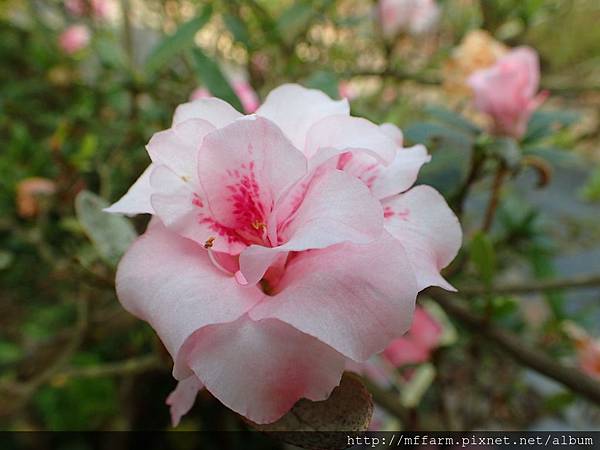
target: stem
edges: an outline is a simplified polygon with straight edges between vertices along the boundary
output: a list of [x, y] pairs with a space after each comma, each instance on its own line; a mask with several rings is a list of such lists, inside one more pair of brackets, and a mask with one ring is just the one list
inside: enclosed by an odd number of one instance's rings
[[86, 367], [74, 367], [68, 368], [56, 374], [55, 377], [76, 378], [92, 378], [114, 376], [130, 375], [148, 371], [162, 366], [160, 359], [155, 355], [148, 355], [134, 358], [114, 363], [110, 363]]
[[361, 380], [367, 389], [371, 394], [375, 402], [389, 413], [398, 418], [402, 423], [407, 424], [410, 419], [409, 412], [398, 400], [398, 396], [382, 388], [376, 384], [367, 377], [361, 377]]
[[527, 347], [521, 338], [511, 333], [501, 329], [472, 313], [452, 299], [450, 294], [440, 289], [428, 289], [429, 296], [439, 304], [448, 314], [461, 322], [468, 328], [487, 339], [505, 352], [519, 363], [547, 376], [569, 388], [574, 392], [580, 394], [595, 403], [600, 405], [600, 383], [592, 378], [573, 368], [566, 367], [558, 363], [553, 359], [537, 350]]
[[530, 281], [521, 283], [496, 285], [489, 288], [482, 286], [467, 286], [459, 287], [459, 291], [461, 295], [470, 296], [482, 295], [488, 292], [496, 294], [523, 294], [562, 289], [571, 289], [595, 287], [600, 286], [600, 274], [593, 274], [589, 275], [582, 275], [566, 278], [562, 278], [551, 280]]
[[490, 200], [487, 207], [482, 228], [483, 232], [488, 232], [492, 225], [499, 202], [500, 195], [503, 183], [508, 173], [508, 169], [504, 163], [500, 162], [494, 178]]

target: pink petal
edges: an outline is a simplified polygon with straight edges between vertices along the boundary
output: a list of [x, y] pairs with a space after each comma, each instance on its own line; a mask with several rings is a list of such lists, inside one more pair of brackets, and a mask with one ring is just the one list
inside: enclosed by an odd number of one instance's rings
[[182, 104], [177, 107], [173, 119], [173, 126], [190, 119], [201, 119], [207, 121], [216, 128], [221, 128], [244, 116], [226, 102], [220, 99], [212, 97], [213, 98], [205, 98]]
[[180, 381], [179, 381], [175, 389], [169, 395], [166, 400], [166, 404], [170, 406], [170, 411], [173, 428], [174, 427], [178, 426], [181, 418], [186, 414], [187, 414], [194, 404], [198, 392], [203, 388], [203, 383], [194, 375], [192, 375]]
[[323, 118], [318, 121], [308, 130], [304, 152], [308, 158], [319, 157], [319, 149], [336, 149], [340, 153], [347, 151], [361, 150], [368, 152], [385, 163], [389, 163], [394, 159], [397, 145], [380, 127], [365, 119], [346, 115], [336, 115]]
[[402, 192], [410, 188], [416, 180], [421, 166], [432, 159], [423, 145], [417, 145], [409, 148], [397, 148], [393, 162], [389, 166], [384, 166], [371, 156], [364, 153], [356, 153], [344, 155], [341, 160], [344, 171], [358, 178], [368, 186], [375, 197], [382, 199]]
[[441, 325], [424, 309], [421, 307], [416, 307], [415, 314], [412, 325], [409, 332], [413, 340], [418, 342], [428, 349], [432, 349], [438, 346], [443, 330]]
[[430, 350], [419, 343], [407, 338], [404, 337], [393, 340], [383, 353], [383, 356], [395, 366], [400, 367], [407, 365], [418, 364], [425, 362], [430, 358]]
[[342, 172], [332, 169], [314, 179], [291, 220], [278, 228], [278, 240], [284, 244], [271, 248], [263, 246], [252, 245], [240, 254], [240, 269], [247, 281], [252, 284], [260, 280], [267, 269], [281, 252], [324, 248], [342, 242], [367, 243], [380, 236], [383, 230], [383, 213], [380, 203], [372, 197], [363, 184]]
[[458, 220], [441, 195], [435, 189], [421, 184], [402, 194], [383, 201], [385, 222], [385, 228], [401, 242], [415, 271], [419, 291], [431, 285], [439, 286], [450, 290], [454, 289], [440, 276], [439, 271], [452, 261], [460, 248], [462, 240], [462, 232]]
[[334, 101], [321, 91], [308, 89], [295, 84], [284, 84], [270, 92], [265, 101], [257, 110], [255, 114], [266, 118], [277, 124], [296, 148], [303, 150], [305, 146], [306, 135], [311, 126], [325, 117], [333, 115], [349, 115], [349, 106], [347, 100]]
[[263, 294], [257, 288], [241, 288], [231, 276], [227, 276], [212, 265], [204, 248], [167, 230], [160, 223], [156, 223], [130, 247], [122, 259], [117, 269], [116, 286], [118, 297], [124, 308], [134, 315], [148, 322], [157, 333], [176, 363], [175, 375], [178, 379], [185, 375], [185, 369], [177, 360], [178, 353], [185, 340], [198, 329], [207, 325], [235, 320], [262, 298]]
[[403, 134], [401, 130], [395, 125], [390, 123], [382, 123], [379, 127], [382, 132], [383, 132], [395, 142], [398, 147], [403, 147]]
[[192, 350], [188, 353], [187, 362], [209, 391], [226, 406], [256, 423], [271, 423], [280, 418], [302, 397], [316, 401], [325, 400], [339, 383], [344, 366], [344, 357], [319, 341], [278, 320], [263, 320], [256, 322], [245, 316], [235, 322], [205, 327], [194, 335], [188, 344]]
[[289, 188], [306, 174], [307, 164], [305, 156], [289, 142], [275, 124], [263, 118], [255, 117], [238, 121], [207, 136], [199, 154], [199, 175], [204, 195], [214, 219], [222, 226], [233, 229], [250, 242], [264, 242], [266, 235], [266, 226], [267, 220], [276, 202]]
[[150, 200], [153, 190], [150, 181], [151, 174], [155, 167], [155, 164], [150, 164], [138, 179], [120, 199], [109, 207], [104, 209], [105, 212], [114, 213], [119, 213], [129, 215], [143, 214], [144, 213], [155, 214]]
[[205, 120], [199, 119], [191, 119], [177, 124], [171, 128], [154, 134], [147, 146], [147, 150], [153, 162], [157, 164], [162, 164], [168, 167], [185, 180], [196, 180], [197, 176], [197, 155], [204, 138], [209, 133], [215, 130], [214, 126]]
[[375, 353], [383, 350], [391, 339], [402, 335], [410, 326], [417, 291], [414, 274], [401, 244], [388, 235], [370, 244], [340, 244], [320, 250], [314, 250], [297, 254], [288, 264], [286, 272], [279, 284], [275, 295], [267, 297], [249, 312], [253, 319], [275, 318], [288, 323], [301, 331], [317, 338], [343, 354], [357, 361], [364, 361]]

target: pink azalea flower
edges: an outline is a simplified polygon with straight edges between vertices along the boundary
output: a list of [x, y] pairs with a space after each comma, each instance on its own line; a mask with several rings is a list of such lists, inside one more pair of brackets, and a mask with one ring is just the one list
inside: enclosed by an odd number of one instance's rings
[[536, 95], [539, 86], [540, 76], [539, 60], [536, 51], [528, 47], [517, 47], [500, 58], [493, 66], [475, 72], [468, 78], [468, 83], [474, 92], [476, 108], [491, 117], [494, 123], [493, 132], [500, 135], [506, 135], [518, 138], [522, 137], [526, 130], [527, 124], [531, 115], [547, 97], [547, 93], [543, 92]]
[[70, 14], [74, 16], [79, 17], [83, 16], [86, 12], [86, 4], [84, 0], [65, 0], [64, 4], [67, 10]]
[[[256, 93], [246, 80], [233, 82], [232, 87], [236, 95], [239, 99], [242, 105], [244, 112], [248, 114], [254, 113], [260, 105], [260, 102]], [[208, 89], [200, 87], [194, 90], [190, 96], [190, 100], [196, 100], [204, 98], [212, 97], [211, 93]]]
[[343, 98], [347, 98], [348, 100], [352, 100], [357, 97], [357, 94], [355, 90], [349, 82], [345, 80], [341, 80], [338, 84], [338, 92], [340, 97]]
[[243, 109], [246, 114], [250, 114], [255, 112], [258, 108], [260, 106], [260, 102], [256, 93], [247, 81], [243, 80], [233, 82], [233, 89], [242, 104]]
[[429, 360], [432, 351], [438, 347], [443, 330], [440, 324], [429, 314], [422, 308], [417, 307], [415, 311], [413, 322], [411, 327], [407, 334], [391, 342], [382, 355], [395, 366], [399, 367], [407, 365], [423, 363]]
[[421, 166], [430, 159], [424, 147], [401, 148], [402, 132], [392, 125], [378, 126], [362, 118], [351, 117], [347, 100], [334, 101], [321, 92], [296, 85], [284, 85], [272, 91], [254, 115], [244, 116], [225, 102], [215, 98], [201, 99], [178, 106], [170, 129], [154, 134], [147, 147], [152, 162], [129, 191], [106, 211], [117, 213], [154, 215], [145, 234], [136, 241], [121, 260], [117, 273], [117, 295], [127, 311], [151, 323], [174, 360], [174, 376], [180, 383], [168, 399], [174, 425], [191, 408], [197, 391], [204, 387], [228, 407], [257, 423], [274, 422], [289, 410], [298, 399], [326, 400], [349, 361], [362, 362], [384, 349], [410, 327], [416, 293], [430, 284], [451, 288], [438, 272], [453, 259], [461, 244], [460, 224], [439, 193], [427, 186], [411, 187]]
[[438, 22], [440, 14], [440, 10], [435, 0], [379, 0], [378, 10], [379, 19], [385, 36], [391, 37], [400, 32], [407, 32], [411, 34], [421, 34], [433, 31]]
[[87, 15], [90, 15], [98, 19], [106, 19], [110, 14], [110, 7], [109, 0], [65, 0], [65, 6], [68, 12], [74, 16], [79, 17]]
[[211, 93], [208, 89], [201, 87], [199, 87], [194, 90], [190, 96], [190, 101], [198, 100], [200, 99], [212, 97]]
[[92, 16], [98, 19], [103, 19], [107, 18], [110, 14], [110, 5], [108, 0], [91, 0], [90, 4], [91, 8]]
[[83, 49], [89, 44], [90, 38], [90, 33], [88, 28], [84, 25], [72, 25], [62, 32], [59, 38], [59, 45], [64, 52], [68, 54], [73, 54]]

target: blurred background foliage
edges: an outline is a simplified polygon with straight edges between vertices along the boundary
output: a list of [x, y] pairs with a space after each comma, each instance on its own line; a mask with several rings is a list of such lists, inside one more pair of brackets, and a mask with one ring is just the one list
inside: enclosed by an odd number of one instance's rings
[[[241, 109], [232, 80], [244, 78], [263, 100], [269, 90], [284, 82], [299, 82], [339, 98], [341, 83], [348, 88], [353, 114], [402, 127], [407, 144], [426, 143], [434, 158], [423, 170], [419, 181], [436, 186], [463, 216], [465, 247], [450, 278], [456, 286], [489, 286], [487, 291], [468, 299], [469, 310], [483, 314], [574, 370], [580, 365], [577, 335], [600, 336], [600, 290], [591, 288], [574, 291], [548, 290], [531, 294], [492, 292], [499, 283], [600, 273], [600, 166], [600, 4], [594, 0], [440, 0], [441, 22], [432, 33], [386, 39], [379, 29], [372, 2], [361, 0], [114, 0], [106, 17], [72, 16], [61, 1], [7, 0], [0, 2], [0, 412], [0, 429], [66, 430], [168, 429], [168, 411], [163, 401], [175, 384], [169, 373], [170, 359], [148, 326], [126, 314], [115, 299], [113, 280], [116, 261], [136, 234], [143, 231], [147, 219], [107, 216], [99, 210], [122, 195], [149, 162], [143, 147], [154, 132], [169, 127], [174, 106], [187, 101], [195, 87], [202, 86]], [[402, 425], [387, 415], [381, 425], [444, 429], [503, 428], [597, 428], [600, 423], [599, 409], [578, 395], [520, 365], [444, 316], [455, 335], [450, 344], [438, 349], [409, 402], [412, 423]], [[462, 39], [474, 29], [482, 29], [507, 46], [530, 45], [540, 52], [543, 86], [552, 96], [530, 121], [526, 137], [519, 143], [489, 137], [484, 119], [472, 109], [469, 93], [450, 82], [459, 71], [449, 63]], [[181, 429], [245, 429], [243, 422], [204, 392]], [[478, 232], [498, 161], [518, 168], [503, 189], [493, 227]], [[84, 23], [92, 33], [88, 46], [70, 54], [60, 50], [59, 34], [72, 23]], [[472, 162], [484, 149], [487, 154], [481, 177], [462, 193]]]

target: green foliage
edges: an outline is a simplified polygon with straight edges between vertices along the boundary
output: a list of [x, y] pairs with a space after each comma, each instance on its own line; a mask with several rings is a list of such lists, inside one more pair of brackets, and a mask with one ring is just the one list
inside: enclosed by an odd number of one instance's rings
[[121, 216], [104, 212], [103, 209], [109, 206], [107, 202], [96, 195], [88, 191], [82, 191], [78, 195], [75, 201], [75, 207], [78, 219], [85, 232], [93, 243], [100, 256], [110, 265], [115, 266], [118, 262], [125, 251], [133, 242], [137, 236], [136, 232], [130, 222], [125, 218]]
[[174, 34], [163, 39], [152, 51], [148, 57], [145, 64], [145, 70], [150, 74], [162, 68], [175, 56], [184, 50], [192, 47], [195, 34], [209, 21], [212, 14], [212, 4], [206, 4], [199, 15], [179, 27]]
[[469, 247], [470, 258], [477, 270], [482, 280], [487, 286], [491, 286], [496, 272], [496, 254], [491, 239], [483, 232], [478, 232], [472, 239]]
[[241, 103], [217, 63], [199, 48], [193, 48], [192, 53], [194, 62], [194, 66], [199, 79], [208, 89], [213, 95], [226, 101], [240, 111], [243, 111]]

